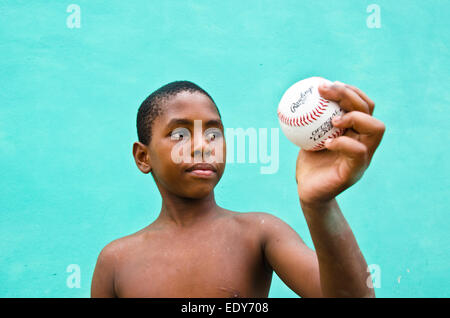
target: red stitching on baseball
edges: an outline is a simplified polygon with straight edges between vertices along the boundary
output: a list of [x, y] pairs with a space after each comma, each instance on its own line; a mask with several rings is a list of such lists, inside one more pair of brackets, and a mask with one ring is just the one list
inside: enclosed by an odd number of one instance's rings
[[327, 99], [319, 98], [318, 104], [308, 113], [298, 116], [294, 117], [290, 117], [286, 116], [280, 112], [278, 112], [278, 116], [283, 123], [287, 125], [299, 127], [297, 126], [304, 126], [308, 125], [312, 123], [316, 120], [325, 112], [329, 102]]
[[317, 144], [315, 144], [317, 145], [313, 147], [312, 150], [316, 150], [320, 148], [324, 145], [324, 141], [321, 142]]
[[327, 110], [326, 109], [320, 106], [318, 106], [315, 108], [318, 112], [319, 110], [323, 112], [323, 111]]

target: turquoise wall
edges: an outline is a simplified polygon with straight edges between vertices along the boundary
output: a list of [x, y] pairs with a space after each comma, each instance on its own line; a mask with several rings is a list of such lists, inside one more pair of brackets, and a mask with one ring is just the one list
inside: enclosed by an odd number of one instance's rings
[[[111, 1], [74, 0], [81, 10], [80, 28], [68, 28], [67, 20], [74, 11], [67, 12], [70, 1], [15, 1], [1, 0], [0, 9], [0, 297], [89, 297], [93, 269], [99, 252], [110, 241], [141, 229], [157, 217], [161, 200], [153, 179], [137, 170], [132, 155], [132, 144], [137, 138], [135, 123], [138, 106], [151, 91], [173, 80], [191, 80], [211, 93], [219, 107], [226, 127], [279, 128], [276, 107], [284, 91], [298, 80], [312, 76], [321, 76], [355, 85], [365, 91], [376, 103], [375, 116], [386, 124], [387, 130], [369, 169], [358, 183], [340, 195], [337, 199], [357, 238], [368, 264], [378, 264], [381, 274], [376, 294], [380, 297], [449, 297], [450, 268], [448, 218], [449, 195], [448, 132], [450, 94], [448, 89], [449, 67], [449, 1], [270, 1], [266, 0], [200, 1]], [[274, 174], [260, 174], [261, 163], [229, 164], [215, 192], [218, 205], [237, 211], [262, 211], [275, 214], [294, 227], [310, 247], [312, 243], [299, 203], [294, 176], [297, 149], [280, 132], [279, 170]], [[66, 283], [69, 264], [77, 264], [81, 271], [81, 288], [69, 288]], [[270, 297], [296, 297], [278, 278], [274, 276]], [[380, 20], [367, 7], [372, 4], [379, 6]], [[381, 21], [377, 29], [372, 21]]]

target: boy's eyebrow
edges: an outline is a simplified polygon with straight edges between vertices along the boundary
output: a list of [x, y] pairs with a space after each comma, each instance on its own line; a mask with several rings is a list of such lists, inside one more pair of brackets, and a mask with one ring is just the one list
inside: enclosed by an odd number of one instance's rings
[[[170, 121], [167, 125], [167, 127], [169, 127], [173, 125], [193, 125], [193, 121], [188, 119], [180, 118], [175, 118], [171, 120]], [[212, 119], [205, 122], [205, 126], [216, 126], [223, 127], [221, 120]]]

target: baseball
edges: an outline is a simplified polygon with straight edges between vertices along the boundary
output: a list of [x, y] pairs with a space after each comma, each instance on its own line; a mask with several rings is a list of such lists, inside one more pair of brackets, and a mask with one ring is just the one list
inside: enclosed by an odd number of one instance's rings
[[324, 144], [328, 138], [335, 138], [345, 133], [345, 129], [333, 127], [331, 121], [333, 117], [343, 115], [345, 112], [336, 102], [324, 99], [320, 95], [318, 91], [319, 85], [324, 82], [332, 84], [329, 80], [319, 77], [312, 77], [300, 81], [289, 87], [282, 97], [277, 110], [279, 122], [284, 135], [294, 144], [305, 150], [312, 151], [317, 151], [325, 149]]

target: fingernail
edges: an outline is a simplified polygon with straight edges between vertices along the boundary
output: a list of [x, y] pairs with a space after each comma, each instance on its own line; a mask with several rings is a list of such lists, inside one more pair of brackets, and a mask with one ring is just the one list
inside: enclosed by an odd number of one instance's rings
[[322, 83], [322, 88], [327, 89], [331, 86], [327, 83]]
[[341, 116], [337, 116], [333, 118], [333, 120], [336, 124], [337, 123], [341, 121]]
[[328, 138], [325, 142], [325, 146], [328, 146], [332, 143], [333, 139], [333, 138]]

